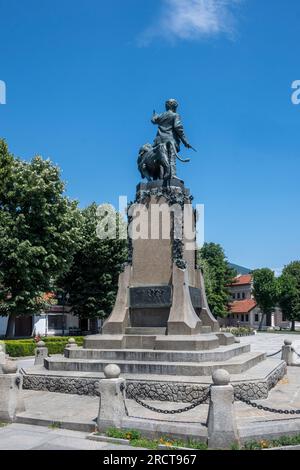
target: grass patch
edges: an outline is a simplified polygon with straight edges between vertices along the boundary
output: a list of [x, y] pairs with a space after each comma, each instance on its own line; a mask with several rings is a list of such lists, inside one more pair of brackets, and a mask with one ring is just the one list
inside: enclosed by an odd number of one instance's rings
[[127, 429], [129, 430], [121, 430], [114, 428], [109, 428], [105, 433], [107, 437], [130, 440], [137, 440], [141, 438], [141, 435], [139, 431], [133, 430]]
[[[138, 430], [126, 429], [122, 430], [114, 428], [110, 428], [105, 433], [106, 436], [112, 438], [129, 440], [130, 445], [133, 447], [138, 447], [155, 450], [159, 449], [159, 446], [164, 446], [171, 449], [181, 448], [185, 448], [199, 450], [207, 450], [208, 448], [206, 443], [189, 439], [185, 440], [173, 439], [167, 436], [164, 436], [158, 439], [150, 439], [143, 436]], [[262, 439], [258, 441], [251, 441], [247, 442], [240, 448], [237, 443], [232, 445], [229, 450], [260, 450], [279, 447], [300, 445], [300, 434], [293, 436], [283, 436], [272, 440]], [[101, 435], [101, 432], [96, 434]]]
[[62, 423], [60, 422], [52, 422], [48, 427], [51, 429], [61, 429], [62, 427]]
[[135, 439], [130, 441], [130, 445], [131, 445], [134, 447], [140, 447], [149, 449], [156, 450], [158, 449], [159, 443], [157, 440], [152, 440], [145, 438], [141, 438], [139, 439]]
[[[111, 438], [124, 439], [129, 440], [131, 445], [134, 447], [143, 447], [149, 449], [158, 449], [160, 445], [175, 449], [181, 447], [200, 450], [207, 450], [207, 444], [202, 442], [195, 441], [188, 439], [187, 441], [181, 440], [176, 440], [169, 437], [162, 437], [158, 439], [149, 439], [141, 435], [139, 431], [128, 429], [122, 430], [114, 428], [109, 428], [105, 433], [106, 436]], [[101, 435], [101, 432], [96, 434]]]
[[254, 441], [246, 442], [243, 447], [242, 449], [245, 450], [261, 450], [265, 449], [272, 448], [287, 446], [291, 446], [300, 445], [300, 435], [297, 435], [293, 436], [283, 436], [276, 439], [272, 440], [263, 439], [259, 441]]

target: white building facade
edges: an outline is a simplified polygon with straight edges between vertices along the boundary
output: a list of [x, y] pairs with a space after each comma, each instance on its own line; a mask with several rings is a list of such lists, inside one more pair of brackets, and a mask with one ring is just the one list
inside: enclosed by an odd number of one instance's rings
[[[38, 336], [68, 336], [92, 334], [99, 332], [102, 324], [100, 319], [81, 319], [72, 314], [72, 308], [68, 306], [52, 305], [47, 312], [38, 315], [28, 316], [23, 316], [16, 318], [15, 329], [14, 336], [22, 338]], [[6, 317], [0, 317], [0, 336], [4, 337], [6, 333], [8, 318]]]
[[263, 315], [254, 298], [252, 293], [253, 291], [253, 278], [251, 274], [237, 276], [234, 281], [229, 287], [231, 295], [230, 312], [228, 316], [223, 323], [227, 326], [247, 326], [256, 329], [258, 329], [262, 321], [262, 328], [289, 328], [290, 322], [285, 320], [281, 310], [277, 306], [271, 316], [271, 321], [269, 325], [267, 325], [266, 316], [262, 319]]

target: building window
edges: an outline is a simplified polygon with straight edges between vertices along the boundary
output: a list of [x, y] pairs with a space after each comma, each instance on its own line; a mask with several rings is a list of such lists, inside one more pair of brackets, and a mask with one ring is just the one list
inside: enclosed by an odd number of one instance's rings
[[48, 315], [48, 329], [57, 330], [62, 330], [63, 328], [63, 315]]
[[233, 292], [232, 297], [232, 299], [235, 299], [235, 294]]
[[245, 299], [246, 295], [245, 296], [245, 292], [242, 293], [242, 298]]
[[238, 299], [242, 298], [240, 297], [240, 293], [238, 293], [237, 296]]
[[247, 314], [246, 317], [246, 322], [249, 322], [249, 314]]
[[259, 322], [259, 314], [255, 314], [255, 322]]
[[241, 315], [241, 321], [244, 322], [244, 315]]

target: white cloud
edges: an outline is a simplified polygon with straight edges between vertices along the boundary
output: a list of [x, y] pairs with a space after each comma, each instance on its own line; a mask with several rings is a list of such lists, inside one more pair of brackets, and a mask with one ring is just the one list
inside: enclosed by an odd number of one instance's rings
[[156, 37], [163, 37], [168, 40], [174, 41], [175, 39], [188, 40], [195, 40], [205, 37], [218, 35], [222, 33], [233, 35], [235, 28], [235, 18], [233, 8], [243, 0], [161, 0], [163, 4], [160, 15], [156, 23], [147, 29], [142, 36], [141, 42], [146, 44]]
[[283, 269], [283, 267], [279, 267], [275, 268], [271, 268], [274, 272], [276, 277], [277, 277], [281, 276]]

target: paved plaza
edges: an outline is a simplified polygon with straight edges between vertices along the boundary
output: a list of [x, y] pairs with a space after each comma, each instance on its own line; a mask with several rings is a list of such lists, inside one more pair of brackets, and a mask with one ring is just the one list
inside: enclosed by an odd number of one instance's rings
[[295, 333], [295, 334], [287, 332], [281, 332], [279, 333], [258, 333], [252, 336], [240, 338], [241, 343], [246, 343], [251, 344], [251, 351], [257, 351], [266, 352], [267, 354], [271, 354], [276, 352], [281, 348], [283, 344], [285, 339], [292, 341], [294, 347], [300, 354], [300, 334]]
[[[91, 441], [86, 440], [87, 435], [95, 430], [100, 398], [94, 397], [38, 391], [23, 390], [26, 411], [17, 415], [19, 422], [0, 428], [0, 449], [117, 449], [129, 449], [129, 447]], [[300, 409], [300, 369], [296, 367], [288, 367], [288, 373], [269, 394], [268, 399], [258, 402], [270, 407], [280, 409]], [[127, 400], [127, 404], [129, 416], [155, 422], [164, 422], [190, 425], [204, 429], [207, 417], [208, 405], [202, 405], [193, 410], [181, 414], [171, 415], [158, 414], [142, 407], [133, 400]], [[241, 403], [235, 403], [238, 426], [245, 435], [253, 427], [266, 426], [271, 428], [281, 423], [285, 426], [294, 425], [297, 419], [293, 416], [271, 413], [253, 408]], [[253, 350], [272, 354], [280, 349], [285, 338], [291, 339], [296, 350], [300, 352], [300, 335], [295, 334], [272, 334], [262, 333], [251, 337], [241, 338], [242, 343], [251, 343]], [[151, 405], [165, 409], [176, 409], [186, 405], [178, 403], [157, 402], [151, 401]], [[19, 367], [32, 367], [33, 358], [19, 360]]]
[[[99, 403], [99, 399], [94, 397], [56, 393], [45, 391], [37, 391], [25, 390], [24, 395], [26, 408], [26, 412], [18, 414], [21, 418], [33, 418], [37, 421], [49, 420], [49, 422], [66, 423], [71, 427], [74, 422], [83, 429], [95, 430], [95, 419], [98, 413]], [[275, 388], [270, 391], [268, 399], [256, 401], [259, 403], [275, 408], [300, 409], [300, 369], [297, 367], [289, 367], [287, 376], [282, 380], [278, 384]], [[202, 405], [193, 410], [184, 413], [172, 415], [157, 414], [142, 407], [133, 400], [126, 400], [129, 416], [139, 418], [173, 422], [199, 423], [205, 424], [207, 416], [208, 405]], [[286, 419], [285, 415], [269, 413], [253, 408], [241, 403], [235, 403], [238, 420], [241, 424], [264, 420], [282, 419]], [[154, 406], [165, 409], [177, 409], [187, 405], [182, 403], [147, 401]]]

